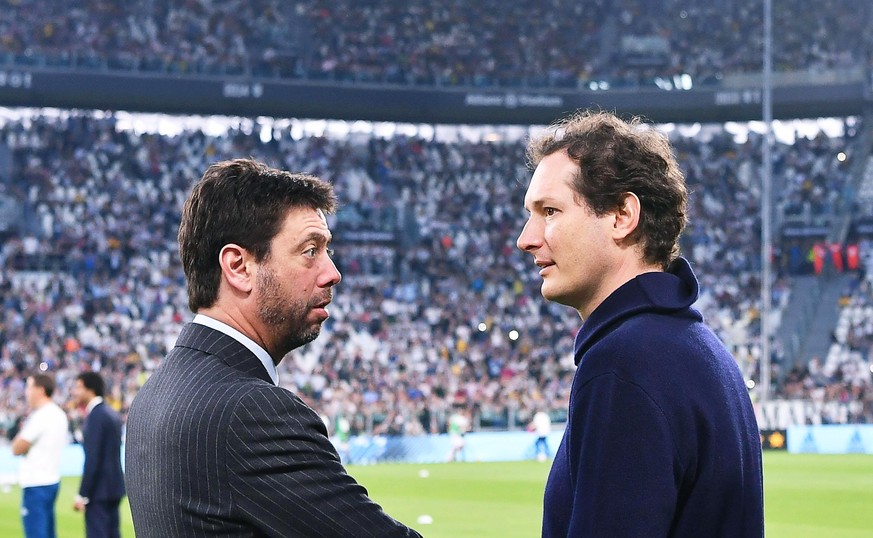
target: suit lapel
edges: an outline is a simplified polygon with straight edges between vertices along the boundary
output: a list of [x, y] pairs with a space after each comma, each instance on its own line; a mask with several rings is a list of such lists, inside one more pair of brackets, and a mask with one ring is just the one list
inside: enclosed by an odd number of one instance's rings
[[95, 411], [103, 404], [102, 403], [98, 404], [88, 412], [85, 418], [82, 428], [82, 435], [84, 436], [88, 435], [88, 432], [94, 416]]
[[261, 361], [247, 348], [237, 340], [221, 332], [197, 323], [187, 323], [183, 328], [176, 342], [176, 346], [194, 349], [215, 357], [228, 366], [246, 375], [258, 378], [272, 384], [272, 380]]

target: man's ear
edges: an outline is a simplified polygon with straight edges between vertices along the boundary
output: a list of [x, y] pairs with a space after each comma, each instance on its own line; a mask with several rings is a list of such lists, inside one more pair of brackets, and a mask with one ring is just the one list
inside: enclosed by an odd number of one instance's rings
[[613, 228], [613, 238], [617, 241], [621, 241], [631, 236], [638, 226], [641, 212], [641, 204], [637, 195], [632, 192], [626, 192], [623, 196], [622, 205], [614, 212], [615, 218]]
[[252, 291], [254, 285], [253, 274], [253, 267], [251, 254], [244, 248], [235, 244], [227, 244], [221, 248], [219, 255], [219, 262], [222, 272], [222, 278], [235, 290], [242, 293], [248, 293]]

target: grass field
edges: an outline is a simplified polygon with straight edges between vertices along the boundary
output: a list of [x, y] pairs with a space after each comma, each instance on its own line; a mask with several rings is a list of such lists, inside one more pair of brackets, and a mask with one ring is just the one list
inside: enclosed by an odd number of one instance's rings
[[[467, 463], [424, 465], [390, 464], [349, 468], [350, 473], [369, 489], [371, 496], [393, 516], [418, 530], [427, 538], [520, 537], [538, 536], [542, 514], [542, 492], [549, 465], [537, 462], [513, 463]], [[765, 497], [767, 536], [771, 538], [804, 538], [809, 537], [850, 538], [873, 537], [873, 455], [798, 455], [770, 452], [765, 454]], [[63, 481], [57, 508], [59, 538], [80, 538], [84, 536], [82, 516], [72, 511], [72, 500], [78, 485], [78, 478], [68, 478]], [[0, 537], [22, 537], [19, 515], [20, 490], [0, 493]], [[125, 502], [122, 512], [122, 537], [134, 537], [129, 511]], [[432, 524], [418, 524], [418, 518], [423, 515], [431, 516]], [[429, 477], [423, 479], [418, 474], [425, 468]]]

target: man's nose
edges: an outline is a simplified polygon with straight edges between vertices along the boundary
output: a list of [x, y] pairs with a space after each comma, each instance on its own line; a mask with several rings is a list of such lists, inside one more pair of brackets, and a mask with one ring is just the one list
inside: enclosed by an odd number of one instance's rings
[[516, 242], [517, 247], [527, 253], [540, 247], [542, 243], [540, 233], [538, 233], [537, 226], [529, 219], [525, 224]]
[[328, 266], [322, 277], [321, 283], [320, 281], [318, 286], [325, 288], [331, 287], [337, 285], [342, 280], [342, 276], [332, 259], [328, 259]]

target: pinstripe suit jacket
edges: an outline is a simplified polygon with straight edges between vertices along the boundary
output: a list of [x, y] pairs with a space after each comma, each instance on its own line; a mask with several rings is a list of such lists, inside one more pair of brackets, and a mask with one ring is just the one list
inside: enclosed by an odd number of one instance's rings
[[303, 536], [340, 537], [403, 537], [420, 535], [389, 517], [345, 471], [318, 415], [294, 394], [271, 383], [268, 374], [255, 355], [236, 340], [214, 329], [191, 323], [184, 327], [174, 347], [132, 402], [127, 423], [126, 466], [127, 489], [136, 535], [141, 538], [200, 537], [213, 536], [236, 537], [292, 537]]

